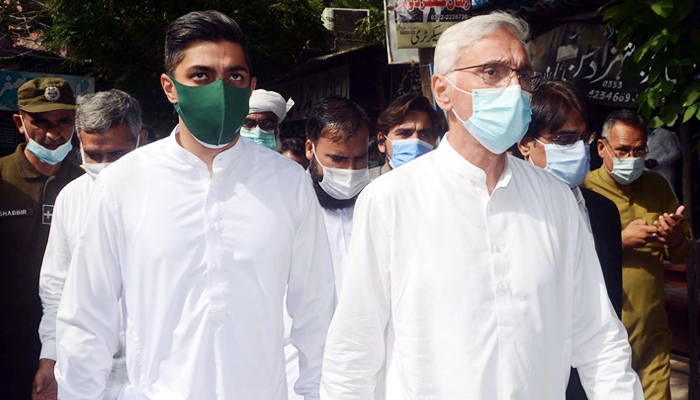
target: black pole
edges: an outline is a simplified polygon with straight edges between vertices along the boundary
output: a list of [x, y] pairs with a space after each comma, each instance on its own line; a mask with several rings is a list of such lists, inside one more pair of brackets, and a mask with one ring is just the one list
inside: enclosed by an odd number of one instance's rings
[[688, 299], [689, 335], [688, 343], [690, 364], [689, 369], [688, 394], [688, 400], [700, 400], [699, 372], [698, 357], [698, 273], [700, 269], [700, 240], [693, 242], [693, 251], [686, 266]]

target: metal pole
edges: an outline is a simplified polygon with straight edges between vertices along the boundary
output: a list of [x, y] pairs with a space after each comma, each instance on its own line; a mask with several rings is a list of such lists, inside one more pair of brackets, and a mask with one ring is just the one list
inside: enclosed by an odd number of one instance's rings
[[[694, 243], [692, 253], [686, 265], [686, 274], [688, 297], [689, 338], [688, 342], [690, 363], [689, 367], [688, 400], [700, 400], [700, 385], [698, 351], [698, 277], [700, 270], [700, 241]], [[693, 232], [693, 238], [697, 237], [693, 212], [693, 199], [692, 142], [690, 131], [690, 124], [681, 124], [680, 133], [683, 158], [682, 181], [682, 194], [685, 207], [684, 214]]]
[[689, 338], [688, 343], [690, 364], [689, 369], [688, 394], [688, 400], [700, 400], [698, 353], [698, 274], [700, 267], [700, 240], [693, 242], [693, 251], [689, 260], [686, 266], [687, 279], [688, 301], [689, 333]]

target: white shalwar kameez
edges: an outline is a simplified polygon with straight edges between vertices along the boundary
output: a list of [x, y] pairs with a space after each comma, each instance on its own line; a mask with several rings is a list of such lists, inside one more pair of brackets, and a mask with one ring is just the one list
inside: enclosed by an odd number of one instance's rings
[[609, 301], [593, 242], [570, 189], [547, 172], [511, 157], [493, 192], [489, 195], [484, 172], [468, 162], [444, 140], [436, 150], [377, 179], [362, 191], [355, 208], [353, 234], [345, 265], [343, 287], [327, 339], [320, 398], [328, 400], [374, 399], [378, 373], [383, 367], [389, 345], [400, 377], [401, 392], [390, 399], [491, 400], [563, 400], [571, 366], [576, 367], [590, 399], [643, 400], [639, 379], [630, 366], [631, 352], [624, 327], [618, 320]]
[[[53, 211], [52, 224], [41, 268], [39, 293], [42, 301], [43, 313], [39, 329], [39, 334], [42, 344], [40, 359], [56, 360], [56, 316], [75, 245], [78, 239], [88, 206], [95, 179], [86, 173], [65, 186], [57, 196]], [[112, 370], [108, 382], [105, 400], [112, 400], [116, 399], [123, 383], [127, 380], [126, 372], [124, 347], [123, 320], [120, 315], [119, 343], [116, 351], [113, 356]]]
[[292, 161], [244, 138], [214, 158], [211, 177], [205, 163], [178, 144], [178, 127], [170, 137], [131, 152], [100, 174], [95, 186], [86, 219], [72, 262], [58, 314], [56, 375], [61, 400], [98, 399], [103, 393], [117, 341], [118, 297], [122, 297], [126, 330], [127, 381], [119, 400], [146, 399], [285, 400], [287, 395], [283, 341], [283, 296], [288, 291], [287, 308], [294, 321], [292, 340], [301, 353], [300, 390], [307, 400], [317, 399], [325, 337], [335, 298], [330, 255], [319, 204], [304, 170]]
[[[352, 221], [354, 206], [342, 209], [330, 210], [322, 208], [322, 213], [330, 247], [335, 280], [335, 287], [337, 296], [340, 292], [342, 281], [342, 269], [352, 233]], [[299, 377], [299, 359], [297, 349], [292, 345], [291, 336], [291, 318], [285, 314], [285, 354], [289, 393], [288, 396], [289, 400], [303, 400], [303, 396], [297, 394], [294, 387]]]

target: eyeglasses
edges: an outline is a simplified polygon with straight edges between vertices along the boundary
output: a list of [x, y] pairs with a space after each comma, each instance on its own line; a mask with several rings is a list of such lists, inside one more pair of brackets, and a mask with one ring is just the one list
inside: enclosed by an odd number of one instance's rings
[[549, 136], [540, 136], [540, 139], [544, 139], [548, 143], [555, 144], [561, 146], [570, 146], [581, 140], [587, 145], [591, 145], [595, 139], [595, 132], [585, 132], [581, 135], [574, 133], [566, 133]]
[[631, 148], [627, 146], [624, 146], [618, 149], [613, 149], [609, 143], [607, 139], [603, 138], [603, 140], [608, 146], [612, 151], [616, 158], [627, 158], [631, 156], [635, 158], [646, 157], [649, 152], [647, 145], [643, 148]]
[[490, 86], [497, 87], [503, 87], [507, 86], [515, 73], [521, 86], [528, 91], [532, 91], [534, 86], [539, 86], [538, 82], [542, 80], [540, 75], [529, 68], [523, 69], [515, 69], [505, 65], [499, 64], [482, 64], [478, 65], [455, 69], [454, 71], [462, 71], [472, 69], [478, 69], [475, 74], [480, 75], [484, 83]]
[[242, 126], [247, 129], [252, 129], [256, 127], [256, 126], [260, 126], [261, 129], [266, 131], [273, 130], [277, 128], [277, 122], [273, 120], [269, 119], [263, 119], [259, 121], [249, 118], [247, 118], [243, 121]]

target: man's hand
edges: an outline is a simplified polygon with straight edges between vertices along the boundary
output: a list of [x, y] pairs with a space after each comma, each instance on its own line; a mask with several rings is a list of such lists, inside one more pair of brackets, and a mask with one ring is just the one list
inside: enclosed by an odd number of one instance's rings
[[39, 368], [34, 379], [32, 391], [32, 400], [57, 400], [57, 384], [54, 375], [54, 368], [56, 361], [48, 359], [41, 359], [39, 362]]
[[648, 243], [658, 241], [657, 232], [657, 226], [649, 226], [645, 220], [641, 219], [638, 219], [631, 222], [622, 232], [622, 239], [623, 247], [628, 248], [636, 248], [644, 246]]
[[645, 162], [645, 167], [651, 169], [653, 169], [658, 166], [658, 164], [657, 160], [651, 159], [647, 159]]
[[[658, 232], [656, 235], [659, 242], [671, 248], [679, 247], [683, 243], [684, 237], [682, 226], [682, 219], [675, 220], [667, 213], [665, 213], [661, 216], [659, 216], [658, 220], [653, 223], [657, 228]], [[680, 206], [673, 215], [681, 216], [684, 210], [684, 206]]]

